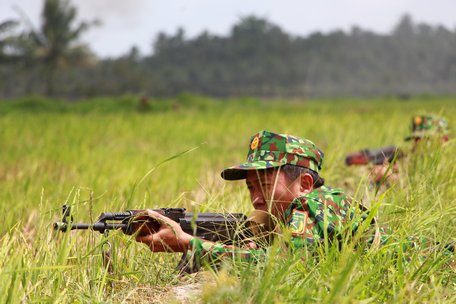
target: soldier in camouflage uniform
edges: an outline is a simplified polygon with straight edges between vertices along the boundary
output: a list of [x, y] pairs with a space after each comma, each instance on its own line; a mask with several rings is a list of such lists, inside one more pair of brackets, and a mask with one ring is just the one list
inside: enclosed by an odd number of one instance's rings
[[417, 142], [423, 139], [430, 138], [440, 137], [444, 141], [448, 141], [449, 130], [447, 121], [443, 117], [439, 117], [431, 114], [432, 115], [419, 115], [415, 116], [412, 120], [411, 129], [411, 134], [405, 138], [406, 142], [413, 139], [416, 143]]
[[[447, 142], [449, 139], [449, 131], [448, 124], [445, 118], [430, 114], [424, 115], [417, 115], [412, 118], [411, 127], [411, 134], [404, 138], [405, 141], [413, 141], [413, 145], [410, 149], [411, 153], [415, 152], [419, 148], [436, 140], [443, 142]], [[399, 179], [399, 169], [396, 162], [388, 171], [389, 161], [381, 165], [374, 165], [371, 172], [372, 179], [375, 184], [379, 185], [384, 182], [390, 183], [395, 182]]]
[[[323, 162], [324, 154], [314, 143], [306, 139], [284, 134], [278, 134], [262, 130], [251, 138], [247, 159], [245, 163], [225, 169], [221, 174], [225, 180], [238, 180], [245, 179], [251, 196], [252, 205], [257, 212], [269, 214], [286, 229], [290, 230], [292, 237], [290, 248], [310, 247], [314, 244], [323, 240], [326, 234], [330, 240], [341, 236], [346, 231], [353, 234], [359, 226], [359, 222], [353, 221], [360, 209], [352, 201], [341, 189], [334, 189], [324, 186], [324, 181], [319, 175]], [[137, 241], [147, 244], [152, 251], [188, 252], [201, 259], [207, 259], [213, 261], [225, 256], [237, 257], [245, 260], [260, 259], [265, 256], [265, 251], [252, 242], [243, 248], [205, 241], [184, 233], [178, 224], [155, 212], [149, 211], [149, 215], [159, 220], [162, 224], [160, 230], [156, 233], [145, 236], [138, 236]], [[373, 233], [370, 242], [380, 242], [377, 229], [377, 234]], [[364, 220], [367, 215], [357, 217]]]

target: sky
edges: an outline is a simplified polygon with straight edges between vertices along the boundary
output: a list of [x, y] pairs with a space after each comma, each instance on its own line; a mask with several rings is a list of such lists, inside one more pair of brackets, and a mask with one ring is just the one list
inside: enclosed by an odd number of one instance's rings
[[[397, 23], [400, 17], [406, 13], [412, 16], [414, 21], [443, 25], [450, 29], [456, 29], [456, 0], [283, 0], [119, 0], [71, 0], [72, 4], [77, 7], [80, 20], [92, 21], [98, 19], [101, 23], [84, 34], [81, 40], [87, 43], [98, 57], [114, 57], [127, 54], [133, 45], [138, 47], [143, 55], [151, 54], [153, 41], [159, 32], [174, 34], [178, 27], [183, 27], [188, 38], [194, 37], [205, 30], [216, 35], [228, 35], [232, 26], [244, 16], [253, 15], [265, 18], [289, 33], [298, 36], [306, 36], [316, 31], [327, 32], [338, 29], [349, 30], [353, 25], [380, 33], [388, 33]], [[21, 19], [18, 10], [25, 12], [34, 27], [39, 28], [43, 0], [0, 0], [0, 22], [9, 19]]]

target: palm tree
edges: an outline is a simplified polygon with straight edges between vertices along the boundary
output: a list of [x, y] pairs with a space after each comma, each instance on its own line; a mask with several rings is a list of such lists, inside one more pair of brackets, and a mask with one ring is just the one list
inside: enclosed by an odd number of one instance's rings
[[5, 62], [11, 61], [14, 56], [9, 53], [15, 46], [16, 38], [12, 35], [12, 31], [18, 24], [18, 22], [14, 20], [7, 20], [0, 23], [0, 63]]
[[45, 0], [42, 16], [41, 32], [46, 41], [44, 48], [43, 61], [47, 69], [46, 93], [51, 96], [54, 94], [54, 78], [57, 68], [71, 62], [76, 62], [85, 59], [88, 55], [88, 49], [85, 45], [76, 44], [82, 33], [88, 30], [90, 26], [88, 22], [80, 22], [76, 24], [77, 9], [70, 4], [69, 0]]
[[41, 63], [44, 70], [45, 94], [52, 97], [55, 93], [55, 76], [57, 69], [69, 64], [78, 64], [90, 57], [90, 52], [87, 46], [77, 42], [81, 35], [97, 22], [88, 23], [83, 21], [76, 24], [77, 9], [71, 5], [69, 0], [45, 0], [41, 16], [41, 24], [39, 29], [34, 29], [25, 14], [22, 14], [23, 19], [28, 23], [31, 30], [22, 38], [24, 57], [31, 58], [35, 61]]

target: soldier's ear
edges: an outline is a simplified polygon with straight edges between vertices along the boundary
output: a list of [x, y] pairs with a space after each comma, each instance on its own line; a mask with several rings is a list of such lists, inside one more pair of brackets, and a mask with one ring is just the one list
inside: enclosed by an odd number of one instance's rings
[[314, 181], [312, 176], [308, 173], [303, 173], [305, 174], [301, 174], [299, 178], [300, 178], [300, 188], [301, 192], [305, 192], [307, 193], [313, 190]]

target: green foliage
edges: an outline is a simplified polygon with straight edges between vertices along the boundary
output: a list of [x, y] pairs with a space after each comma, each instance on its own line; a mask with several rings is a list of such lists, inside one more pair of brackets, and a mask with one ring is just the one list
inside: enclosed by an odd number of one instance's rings
[[13, 20], [8, 20], [0, 22], [0, 63], [4, 63], [12, 60], [13, 59], [10, 53], [9, 55], [7, 51], [11, 51], [11, 48], [14, 48], [16, 40], [13, 34], [13, 30], [17, 27], [18, 23], [17, 21]]
[[[141, 94], [158, 97], [174, 97], [184, 92], [221, 97], [255, 96], [260, 97], [310, 98], [342, 96], [347, 97], [397, 96], [405, 100], [419, 95], [456, 95], [456, 69], [455, 65], [456, 31], [442, 26], [419, 23], [406, 16], [401, 18], [390, 34], [379, 34], [356, 27], [349, 31], [317, 32], [305, 37], [299, 37], [289, 34], [267, 19], [251, 16], [243, 17], [234, 25], [228, 36], [219, 36], [204, 32], [193, 38], [187, 38], [184, 29], [179, 29], [173, 34], [160, 33], [156, 36], [153, 54], [141, 55], [135, 47], [123, 56], [95, 61], [87, 57], [83, 47], [75, 47], [79, 37], [88, 27], [88, 23], [77, 23], [75, 10], [68, 1], [60, 0], [46, 1], [41, 30], [23, 37], [23, 59], [13, 64], [0, 66], [0, 98], [12, 98], [29, 94], [49, 94], [49, 84], [55, 97], [76, 98], [88, 98], [96, 96], [116, 96], [128, 94]], [[30, 65], [37, 58], [44, 59], [47, 71], [38, 66]], [[42, 84], [47, 81], [48, 89]]]
[[[70, 303], [169, 302], [180, 301], [176, 290], [197, 286], [200, 292], [196, 297], [201, 303], [358, 303], [384, 302], [389, 303], [451, 303], [456, 301], [456, 276], [446, 263], [447, 259], [441, 250], [431, 251], [424, 260], [418, 250], [401, 251], [401, 246], [393, 245], [374, 250], [366, 250], [362, 243], [346, 245], [340, 250], [335, 246], [323, 246], [313, 254], [304, 250], [292, 252], [280, 251], [280, 241], [272, 249], [266, 262], [253, 265], [231, 264], [218, 273], [178, 278], [174, 268], [180, 256], [172, 254], [152, 254], [147, 248], [121, 233], [112, 233], [108, 240], [113, 244], [114, 274], [108, 274], [102, 263], [100, 250], [105, 240], [99, 235], [88, 232], [54, 233], [51, 224], [60, 218], [61, 206], [64, 202], [72, 204], [76, 221], [92, 221], [102, 210], [121, 211], [132, 208], [179, 206], [202, 211], [232, 211], [248, 213], [251, 209], [244, 182], [223, 182], [219, 175], [222, 168], [244, 160], [250, 136], [262, 129], [299, 135], [313, 140], [326, 154], [322, 175], [329, 185], [344, 188], [374, 206], [380, 205], [378, 215], [381, 223], [390, 224], [400, 244], [410, 235], [427, 237], [446, 244], [456, 236], [456, 204], [454, 159], [455, 151], [454, 139], [443, 146], [429, 142], [430, 147], [421, 147], [405, 161], [398, 184], [376, 196], [366, 181], [368, 169], [345, 167], [344, 158], [347, 153], [369, 147], [374, 148], [394, 143], [407, 149], [409, 143], [403, 143], [413, 113], [431, 112], [444, 114], [450, 123], [456, 121], [456, 110], [453, 99], [398, 100], [374, 100], [363, 102], [353, 100], [292, 102], [249, 99], [249, 105], [244, 105], [244, 100], [218, 101], [191, 95], [182, 95], [173, 100], [183, 105], [177, 111], [164, 100], [150, 100], [152, 111], [138, 112], [138, 97], [127, 96], [113, 100], [102, 98], [88, 102], [61, 103], [36, 97], [0, 103], [0, 212], [3, 216], [0, 237], [0, 302], [58, 302]], [[168, 158], [195, 147], [199, 148], [164, 162]], [[200, 110], [190, 107], [194, 100], [204, 106]]]
[[[9, 57], [15, 59], [15, 64], [10, 65], [3, 70], [7, 74], [12, 67], [16, 72], [20, 71], [26, 74], [26, 85], [28, 88], [25, 93], [39, 94], [44, 93], [48, 96], [54, 96], [56, 87], [56, 73], [58, 68], [63, 68], [69, 65], [78, 65], [83, 66], [89, 61], [90, 53], [86, 45], [78, 42], [79, 39], [84, 32], [88, 30], [93, 23], [77, 21], [77, 9], [71, 5], [70, 0], [44, 0], [41, 16], [41, 23], [39, 27], [35, 29], [25, 13], [18, 9], [28, 29], [20, 34], [9, 38], [10, 42], [9, 44], [11, 53]], [[40, 82], [40, 87], [43, 91], [35, 90], [33, 82]], [[2, 56], [2, 48], [3, 44], [0, 39], [0, 61]], [[2, 28], [6, 23], [0, 24], [0, 35], [2, 31]], [[3, 89], [9, 90], [8, 82]], [[39, 73], [41, 77], [36, 77], [35, 73]]]
[[[163, 112], [172, 111], [177, 112], [183, 109], [205, 110], [205, 109], [221, 107], [221, 103], [210, 98], [188, 93], [183, 93], [175, 98], [159, 99], [149, 99], [146, 97], [140, 97], [133, 95], [125, 95], [114, 98], [108, 97], [100, 97], [70, 102], [63, 100], [46, 98], [41, 96], [25, 96], [17, 99], [0, 101], [0, 114], [6, 114], [15, 112], [22, 113], [77, 113], [81, 114], [96, 113], [104, 114], [113, 113], [138, 113]], [[243, 103], [241, 101], [235, 103]]]

